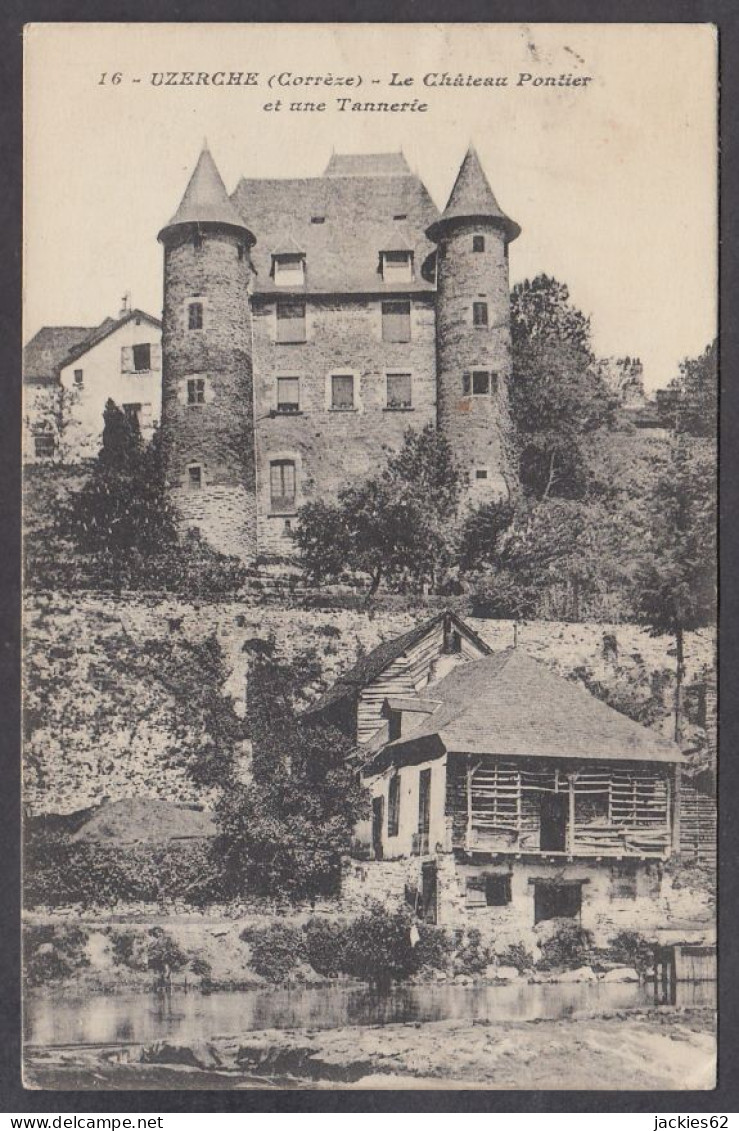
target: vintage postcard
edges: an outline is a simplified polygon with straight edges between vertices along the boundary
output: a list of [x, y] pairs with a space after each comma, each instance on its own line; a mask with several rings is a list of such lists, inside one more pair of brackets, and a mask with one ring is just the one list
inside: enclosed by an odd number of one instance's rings
[[712, 25], [197, 25], [33, 24], [25, 28], [24, 501], [24, 1084], [39, 1089], [242, 1088], [713, 1089], [716, 1071], [716, 767], [717, 37]]

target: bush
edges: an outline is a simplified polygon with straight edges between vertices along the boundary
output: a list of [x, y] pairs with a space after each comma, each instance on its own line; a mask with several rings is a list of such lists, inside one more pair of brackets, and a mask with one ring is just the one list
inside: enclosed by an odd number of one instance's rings
[[304, 926], [306, 954], [308, 962], [317, 973], [325, 977], [334, 977], [344, 970], [345, 963], [344, 956], [347, 934], [347, 926], [345, 922], [333, 922], [313, 917]]
[[418, 927], [420, 938], [414, 952], [416, 965], [418, 969], [425, 967], [430, 969], [445, 970], [449, 964], [450, 956], [455, 948], [454, 939], [442, 928], [424, 923], [418, 923]]
[[521, 973], [532, 969], [534, 964], [533, 956], [523, 943], [514, 943], [509, 946], [497, 956], [498, 962], [501, 966], [510, 966], [514, 967]]
[[542, 968], [563, 967], [575, 968], [583, 965], [593, 944], [592, 933], [570, 918], [564, 918], [546, 921], [551, 933], [540, 942], [542, 958], [539, 964]]
[[481, 933], [478, 929], [474, 928], [467, 933], [466, 943], [459, 945], [456, 953], [454, 966], [455, 972], [468, 975], [474, 975], [483, 973], [492, 960], [493, 955], [489, 947], [482, 944]]
[[276, 983], [283, 982], [299, 963], [307, 960], [307, 949], [303, 933], [300, 929], [281, 923], [275, 923], [265, 928], [247, 928], [240, 933], [241, 940], [249, 944], [251, 952], [250, 963], [255, 972], [269, 981]]
[[193, 975], [200, 977], [205, 984], [210, 983], [212, 972], [211, 964], [206, 960], [201, 957], [197, 956], [190, 963], [190, 969]]
[[86, 952], [87, 933], [79, 927], [57, 927], [49, 925], [27, 927], [24, 932], [24, 972], [26, 983], [30, 986], [44, 985], [68, 977], [76, 971], [89, 965], [89, 959]]
[[374, 904], [369, 912], [351, 922], [347, 928], [343, 962], [347, 973], [382, 990], [387, 990], [393, 981], [403, 981], [419, 969], [418, 947], [412, 947], [410, 934], [413, 920], [409, 911], [405, 909], [390, 913], [380, 904]]
[[187, 964], [188, 956], [177, 943], [160, 928], [152, 928], [149, 932], [148, 955], [147, 966], [151, 971], [163, 972], [167, 966], [172, 971], [179, 970]]
[[112, 954], [115, 964], [127, 967], [128, 969], [142, 971], [147, 969], [148, 965], [147, 948], [143, 937], [132, 932], [115, 933], [112, 938]]
[[622, 930], [611, 939], [609, 947], [609, 954], [612, 960], [633, 967], [640, 973], [650, 968], [654, 961], [654, 948], [639, 932], [632, 930]]

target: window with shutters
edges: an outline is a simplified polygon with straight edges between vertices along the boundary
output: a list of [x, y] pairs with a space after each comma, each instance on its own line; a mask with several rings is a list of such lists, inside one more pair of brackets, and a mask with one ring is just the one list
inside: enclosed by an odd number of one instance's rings
[[295, 509], [296, 503], [296, 465], [294, 460], [281, 459], [270, 462], [270, 496], [271, 508], [273, 512], [291, 511]]
[[277, 376], [277, 395], [276, 408], [279, 413], [296, 413], [300, 411], [300, 384], [299, 377], [295, 376]]
[[188, 305], [188, 330], [199, 330], [203, 328], [203, 304], [200, 302], [190, 302]]
[[189, 378], [187, 381], [187, 400], [188, 406], [193, 407], [202, 406], [205, 402], [205, 387], [206, 383], [205, 378]]
[[411, 250], [397, 250], [382, 252], [382, 269], [383, 281], [387, 283], [411, 282], [413, 275], [413, 258]]
[[144, 344], [136, 344], [132, 346], [133, 358], [133, 367], [136, 372], [141, 372], [150, 370], [151, 366], [151, 345], [148, 343]]
[[298, 299], [284, 299], [277, 302], [276, 317], [276, 342], [281, 343], [301, 343], [306, 341], [306, 312], [305, 301]]
[[387, 373], [387, 408], [396, 410], [412, 408], [412, 377], [410, 373]]
[[333, 411], [350, 411], [355, 409], [354, 374], [332, 374], [330, 381], [330, 394], [331, 398], [330, 406]]
[[388, 793], [388, 837], [392, 837], [397, 836], [399, 831], [400, 801], [400, 774], [397, 773], [390, 779]]
[[488, 304], [485, 302], [473, 302], [473, 325], [476, 327], [488, 327]]
[[410, 319], [411, 307], [410, 301], [389, 301], [382, 303], [382, 337], [384, 341], [404, 343], [411, 341], [411, 323]]
[[273, 256], [272, 269], [275, 285], [280, 286], [302, 286], [305, 281], [305, 255], [299, 253], [282, 253]]

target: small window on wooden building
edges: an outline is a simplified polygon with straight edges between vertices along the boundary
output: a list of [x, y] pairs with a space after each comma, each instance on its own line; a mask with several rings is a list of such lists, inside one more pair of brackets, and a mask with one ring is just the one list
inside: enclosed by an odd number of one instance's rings
[[403, 343], [411, 342], [411, 306], [410, 301], [389, 301], [382, 303], [382, 337], [384, 341]]
[[397, 773], [390, 779], [388, 793], [388, 837], [397, 836], [399, 831], [400, 789], [400, 774]]
[[476, 327], [488, 327], [488, 304], [485, 302], [473, 302], [473, 325]]
[[301, 299], [286, 299], [278, 301], [276, 312], [276, 342], [281, 343], [301, 343], [306, 341], [306, 309], [305, 302]]

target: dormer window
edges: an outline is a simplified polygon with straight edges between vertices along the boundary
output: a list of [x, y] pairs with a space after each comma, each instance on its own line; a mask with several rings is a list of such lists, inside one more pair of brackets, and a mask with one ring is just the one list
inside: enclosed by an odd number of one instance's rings
[[383, 281], [387, 283], [398, 283], [411, 282], [413, 277], [413, 253], [409, 250], [395, 250], [393, 251], [382, 251], [381, 256], [381, 266]]
[[275, 284], [279, 286], [302, 286], [305, 281], [305, 256], [303, 252], [275, 253], [272, 258], [272, 272]]

